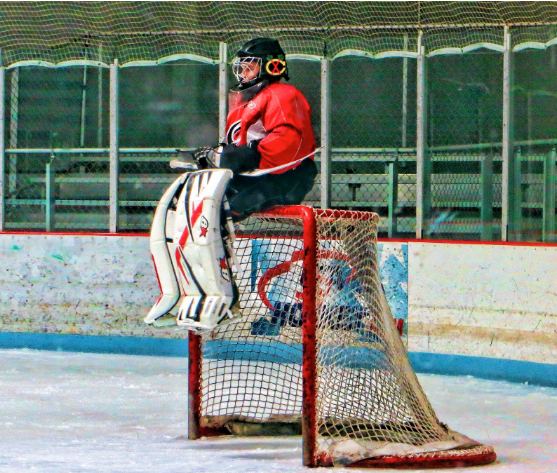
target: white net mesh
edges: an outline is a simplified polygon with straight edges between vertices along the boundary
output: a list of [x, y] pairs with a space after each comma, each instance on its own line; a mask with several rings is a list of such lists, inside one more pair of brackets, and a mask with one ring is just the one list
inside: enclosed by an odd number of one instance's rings
[[339, 211], [332, 213], [316, 212], [317, 221], [317, 280], [314, 289], [316, 295], [317, 345], [313, 358], [316, 362], [316, 398], [309, 402], [302, 397], [302, 378], [308, 374], [308, 365], [303, 362], [302, 311], [304, 307], [304, 240], [302, 219], [254, 217], [245, 222], [236, 244], [240, 268], [236, 279], [241, 295], [242, 319], [203, 337], [200, 413], [200, 427], [219, 429], [242, 435], [256, 434], [301, 433], [299, 422], [315, 407], [315, 423], [310, 429], [316, 437], [315, 449], [311, 452], [313, 465], [349, 464], [371, 458], [394, 457], [411, 463], [413, 458], [445, 458], [443, 451], [458, 449], [466, 455], [479, 444], [449, 429], [438, 421], [410, 365], [380, 284], [376, 250], [377, 214]]
[[[422, 2], [418, 1], [396, 2], [214, 2], [210, 1], [198, 2], [46, 2], [1, 2], [0, 43], [3, 65], [12, 65], [24, 61], [39, 61], [52, 64], [83, 60], [108, 64], [118, 57], [121, 65], [139, 61], [155, 61], [178, 55], [190, 55], [210, 61], [219, 61], [219, 42], [226, 42], [232, 49], [255, 36], [270, 36], [280, 39], [286, 53], [333, 57], [344, 51], [359, 50], [373, 55], [393, 51], [416, 51], [417, 31], [432, 32], [440, 28], [453, 28], [454, 32], [434, 33], [435, 48], [463, 48], [483, 41], [503, 46], [502, 31], [504, 26], [533, 27], [522, 30], [520, 42], [537, 41], [546, 42], [556, 38], [557, 11], [555, 2]], [[405, 43], [404, 37], [409, 35], [409, 41]]]
[[295, 322], [286, 324], [285, 317], [292, 315], [301, 307], [301, 300], [297, 295], [302, 269], [301, 263], [297, 258], [302, 247], [298, 222], [286, 218], [272, 223], [262, 219], [249, 219], [237, 241], [236, 250], [241, 270], [237, 275], [236, 281], [240, 291], [240, 304], [244, 317], [239, 321], [222, 328], [204, 337], [203, 358], [202, 411], [206, 425], [215, 426], [232, 421], [255, 422], [270, 422], [278, 419], [298, 422], [301, 416], [302, 404], [301, 385], [302, 336], [300, 324]]

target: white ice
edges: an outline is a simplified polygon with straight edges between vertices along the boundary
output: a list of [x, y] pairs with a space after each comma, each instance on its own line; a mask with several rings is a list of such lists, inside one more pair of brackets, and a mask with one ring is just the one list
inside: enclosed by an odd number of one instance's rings
[[[301, 438], [218, 439], [187, 441], [187, 359], [174, 358], [54, 352], [26, 350], [0, 350], [0, 472], [77, 473], [91, 472], [161, 473], [180, 472], [285, 473], [310, 471], [301, 466]], [[484, 443], [494, 446], [498, 455], [497, 462], [488, 466], [435, 471], [516, 473], [557, 473], [557, 389], [464, 377], [447, 377], [435, 375], [419, 375], [420, 380], [440, 419], [453, 429]], [[332, 471], [326, 468], [311, 471]]]

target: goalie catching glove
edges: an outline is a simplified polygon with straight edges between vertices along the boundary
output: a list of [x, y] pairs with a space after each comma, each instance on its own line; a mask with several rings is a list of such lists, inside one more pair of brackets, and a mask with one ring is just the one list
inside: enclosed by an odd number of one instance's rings
[[171, 168], [176, 169], [196, 170], [219, 167], [220, 159], [220, 154], [222, 151], [222, 145], [214, 148], [208, 147], [199, 148], [193, 151], [183, 150], [177, 150], [178, 158], [173, 160], [169, 163]]

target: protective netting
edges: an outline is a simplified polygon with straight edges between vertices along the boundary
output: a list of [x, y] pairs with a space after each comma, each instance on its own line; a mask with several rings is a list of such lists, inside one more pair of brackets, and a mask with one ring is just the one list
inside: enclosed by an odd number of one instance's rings
[[[427, 104], [428, 108], [426, 156], [429, 162], [430, 185], [426, 192], [432, 205], [425, 226], [425, 237], [443, 239], [448, 235], [465, 240], [479, 234], [484, 239], [488, 240], [500, 238], [500, 215], [494, 210], [501, 207], [502, 140], [503, 66], [502, 55], [494, 51], [485, 50], [464, 55], [435, 56], [428, 59], [428, 83]], [[522, 118], [517, 113], [516, 122], [521, 122]]]
[[[146, 148], [200, 147], [218, 142], [218, 66], [183, 60], [169, 63], [155, 67], [132, 67], [119, 69], [119, 110], [120, 116], [119, 143], [122, 148]], [[90, 86], [89, 93], [93, 96], [96, 91]]]
[[[310, 429], [316, 436], [315, 447], [311, 453], [313, 465], [344, 465], [370, 458], [412, 463], [412, 458], [459, 458], [467, 455], [494, 456], [493, 450], [452, 431], [439, 422], [411, 368], [399, 334], [403, 327], [396, 327], [379, 280], [376, 242], [378, 219], [376, 213], [314, 210], [317, 220], [316, 279], [316, 351], [312, 354], [302, 331], [302, 313], [310, 302], [304, 298], [304, 255], [308, 251], [301, 218], [253, 217], [243, 223], [236, 245], [240, 269], [236, 275], [243, 318], [203, 337], [201, 362], [199, 435], [211, 435], [210, 430], [241, 435], [299, 434], [301, 420], [315, 415], [315, 423]], [[302, 378], [310, 376], [308, 357], [315, 359], [316, 397], [310, 400], [302, 396]], [[313, 443], [305, 431], [305, 443]]]
[[[520, 44], [535, 42], [544, 45], [556, 38], [554, 25], [557, 21], [556, 2], [313, 2], [1, 2], [0, 41], [3, 65], [11, 65], [24, 61], [37, 61], [53, 65], [71, 61], [86, 61], [108, 65], [117, 57], [124, 64], [140, 61], [163, 61], [176, 55], [189, 56], [205, 61], [217, 61], [219, 57], [219, 42], [224, 42], [234, 47], [257, 35], [271, 35], [281, 40], [288, 53], [332, 57], [345, 51], [356, 50], [374, 55], [396, 51], [416, 51], [417, 31], [467, 26], [467, 30], [458, 36], [440, 33], [433, 36], [436, 49], [463, 48], [484, 42], [502, 47], [502, 26], [515, 25], [521, 28]], [[530, 25], [547, 25], [543, 33]], [[407, 32], [412, 32], [409, 42], [404, 40]]]
[[[5, 108], [4, 125], [6, 153], [5, 158], [5, 227], [13, 230], [109, 231], [110, 164], [109, 159], [109, 70], [97, 67], [67, 67], [54, 69], [34, 66], [8, 69], [5, 75]], [[166, 188], [175, 178], [167, 163], [175, 157], [177, 148], [193, 148], [218, 142], [218, 66], [187, 61], [177, 61], [156, 67], [141, 68], [137, 67], [122, 68], [119, 72], [119, 205], [118, 227], [125, 231], [147, 231], [150, 227], [154, 208]], [[51, 191], [47, 203], [47, 183]]]
[[525, 50], [515, 55], [514, 100], [515, 113], [514, 134], [517, 141], [515, 145], [513, 191], [511, 195], [513, 211], [511, 218], [513, 238], [524, 241], [540, 240], [545, 241], [555, 241], [555, 215], [556, 185], [555, 158], [557, 141], [551, 126], [556, 120], [545, 118], [547, 112], [554, 118], [557, 107], [557, 46], [553, 46], [545, 50]]
[[300, 421], [302, 408], [302, 375], [301, 370], [302, 348], [300, 283], [302, 267], [300, 253], [303, 248], [299, 221], [288, 219], [273, 221], [251, 218], [244, 222], [236, 243], [236, 250], [240, 268], [236, 281], [240, 292], [240, 306], [244, 315], [242, 319], [216, 331], [204, 338], [203, 354], [202, 405], [203, 425], [214, 426], [235, 421], [251, 422]]
[[[291, 81], [309, 100], [318, 147], [321, 134], [321, 58], [330, 58], [330, 113], [331, 187], [323, 190], [320, 175], [304, 203], [320, 207], [323, 192], [329, 207], [376, 212], [383, 216], [380, 236], [413, 238], [416, 233], [417, 159], [417, 53], [419, 40], [425, 49], [425, 112], [426, 172], [423, 189], [424, 231], [429, 238], [500, 239], [502, 221], [508, 217], [510, 240], [549, 241], [556, 240], [554, 151], [556, 126], [557, 2], [417, 2], [0, 2], [0, 52], [5, 78], [3, 89], [5, 116], [4, 195], [0, 197], [1, 227], [12, 230], [73, 230], [108, 231], [110, 216], [117, 212], [117, 231], [148, 231], [153, 209], [172, 176], [162, 164], [174, 149], [216, 145], [219, 138], [219, 42], [226, 43], [229, 63], [239, 45], [257, 35], [279, 38], [288, 56]], [[513, 175], [502, 185], [503, 98], [510, 100], [512, 151]], [[118, 120], [109, 124], [110, 76], [108, 66], [118, 59]], [[512, 86], [508, 97], [503, 97], [504, 31], [510, 32]], [[118, 136], [119, 168], [109, 166], [109, 131]], [[509, 188], [510, 215], [503, 215], [501, 188]], [[118, 195], [109, 209], [111, 182], [118, 180]]]
[[331, 140], [335, 148], [403, 148], [414, 146], [416, 131], [415, 107], [416, 97], [415, 87], [407, 87], [416, 83], [416, 61], [405, 58], [387, 58], [380, 60], [372, 60], [360, 57], [342, 57], [332, 62], [331, 71]]

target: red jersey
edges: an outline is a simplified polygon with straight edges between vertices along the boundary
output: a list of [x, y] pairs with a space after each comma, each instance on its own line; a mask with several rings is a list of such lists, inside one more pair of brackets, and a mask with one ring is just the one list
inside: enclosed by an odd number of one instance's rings
[[[316, 146], [311, 121], [309, 104], [301, 92], [291, 85], [276, 82], [267, 86], [248, 102], [229, 112], [226, 127], [227, 144], [245, 145], [254, 140], [260, 140], [257, 150], [261, 153], [260, 169], [268, 169], [289, 163], [302, 158], [313, 152]], [[272, 173], [279, 174], [292, 168], [288, 167]]]

